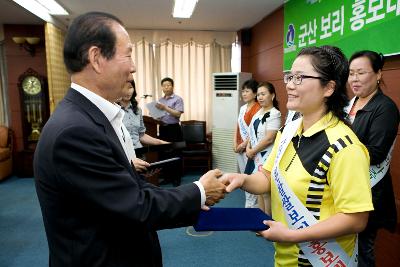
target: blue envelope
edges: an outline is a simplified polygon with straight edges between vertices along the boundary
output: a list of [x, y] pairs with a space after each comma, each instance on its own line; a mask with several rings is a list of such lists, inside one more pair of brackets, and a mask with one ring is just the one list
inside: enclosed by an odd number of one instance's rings
[[240, 231], [244, 230], [257, 231], [261, 231], [269, 228], [262, 222], [265, 220], [272, 220], [272, 218], [268, 215], [258, 208], [219, 208], [215, 207], [207, 211], [201, 211], [198, 219], [197, 223], [193, 226], [196, 231]]

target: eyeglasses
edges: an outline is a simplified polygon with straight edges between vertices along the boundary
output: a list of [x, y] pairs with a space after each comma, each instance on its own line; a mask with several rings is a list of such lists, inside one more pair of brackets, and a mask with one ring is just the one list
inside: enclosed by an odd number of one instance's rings
[[284, 83], [287, 84], [291, 81], [296, 85], [300, 85], [301, 84], [303, 79], [308, 79], [306, 78], [314, 79], [318, 79], [322, 80], [324, 78], [320, 77], [313, 76], [298, 74], [285, 74], [284, 77]]
[[359, 79], [363, 79], [361, 78], [365, 77], [366, 74], [374, 72], [372, 71], [361, 71], [359, 72], [350, 72], [349, 74], [349, 78], [353, 79], [357, 77]]

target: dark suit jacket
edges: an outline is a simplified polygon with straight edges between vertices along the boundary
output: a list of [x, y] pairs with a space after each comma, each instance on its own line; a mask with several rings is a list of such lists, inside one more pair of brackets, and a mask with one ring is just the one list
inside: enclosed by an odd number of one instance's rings
[[197, 186], [193, 183], [170, 189], [161, 189], [143, 180], [130, 165], [114, 130], [104, 114], [90, 101], [74, 89], [70, 89], [44, 127], [35, 152], [34, 169], [36, 188], [42, 212], [50, 253], [50, 266], [90, 267], [95, 266], [162, 266], [162, 258], [156, 230], [194, 224], [200, 209], [200, 192]]

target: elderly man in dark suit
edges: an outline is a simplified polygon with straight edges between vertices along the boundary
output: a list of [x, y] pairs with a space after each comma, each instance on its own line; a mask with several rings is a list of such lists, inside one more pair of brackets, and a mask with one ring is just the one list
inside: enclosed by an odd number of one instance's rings
[[96, 266], [162, 266], [162, 258], [156, 230], [190, 225], [194, 223], [203, 205], [212, 205], [225, 195], [225, 186], [216, 179], [220, 174], [219, 170], [210, 171], [201, 177], [199, 181], [170, 189], [162, 189], [152, 185], [143, 180], [132, 167], [132, 161], [135, 157], [131, 139], [125, 137], [128, 133], [122, 123], [123, 111], [114, 103], [121, 95], [124, 84], [130, 81], [135, 70], [131, 57], [132, 47], [129, 36], [119, 19], [109, 14], [97, 12], [92, 12], [77, 17], [70, 26], [64, 43], [64, 58], [66, 66], [71, 75], [71, 87], [43, 129], [34, 157], [34, 168], [36, 188], [42, 211], [50, 251], [49, 266], [89, 267]]

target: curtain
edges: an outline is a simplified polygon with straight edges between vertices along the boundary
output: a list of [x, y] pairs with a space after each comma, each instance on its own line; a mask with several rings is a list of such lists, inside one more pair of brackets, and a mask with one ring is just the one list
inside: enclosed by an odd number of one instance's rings
[[150, 102], [154, 99], [156, 99], [154, 93], [157, 86], [159, 79], [158, 63], [155, 61], [154, 50], [154, 45], [143, 39], [133, 44], [133, 48], [132, 57], [134, 62], [136, 66], [136, 72], [134, 75], [136, 85], [137, 97], [139, 104], [145, 114], [147, 114], [145, 107], [145, 104]]
[[151, 44], [143, 40], [134, 45], [134, 58], [137, 68], [137, 72], [135, 76], [138, 85], [137, 89], [139, 97], [143, 95], [152, 95], [152, 98], [141, 99], [140, 103], [146, 115], [145, 104], [152, 101], [157, 100], [163, 95], [160, 82], [163, 77], [171, 77], [174, 81], [174, 92], [183, 98], [185, 107], [181, 120], [189, 120], [191, 119], [207, 121], [207, 128], [211, 130], [212, 114], [212, 73], [217, 72], [231, 72], [231, 45], [223, 46], [214, 42], [210, 44], [198, 44], [193, 41], [183, 44], [175, 44], [169, 40], [159, 45]]
[[4, 125], [7, 126], [9, 125], [8, 116], [8, 101], [7, 103], [8, 97], [7, 91], [6, 68], [4, 50], [4, 42], [0, 40], [0, 125]]
[[52, 113], [60, 100], [62, 100], [70, 86], [70, 77], [65, 67], [63, 60], [63, 48], [65, 33], [54, 25], [50, 23], [46, 23], [45, 28], [46, 53], [47, 67], [48, 85], [50, 108], [50, 113]]
[[237, 36], [236, 32], [205, 31], [174, 30], [143, 30], [127, 29], [129, 34], [132, 42], [136, 43], [144, 39], [149, 43], [159, 45], [167, 40], [171, 40], [175, 44], [185, 44], [191, 41], [195, 41], [199, 44], [210, 44], [215, 42], [224, 46], [229, 45], [235, 42]]

